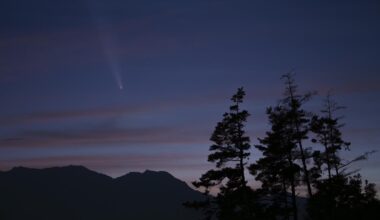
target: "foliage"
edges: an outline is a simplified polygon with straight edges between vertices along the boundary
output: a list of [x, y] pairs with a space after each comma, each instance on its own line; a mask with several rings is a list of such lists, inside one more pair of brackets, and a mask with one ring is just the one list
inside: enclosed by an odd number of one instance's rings
[[316, 186], [317, 191], [309, 201], [308, 207], [308, 211], [311, 219], [342, 219], [346, 220], [355, 219], [380, 219], [380, 212], [379, 214], [380, 202], [376, 198], [376, 194], [375, 185], [365, 181], [364, 187], [360, 174], [352, 176], [338, 175], [334, 176], [330, 179], [319, 181]]
[[[254, 190], [248, 187], [245, 175], [245, 171], [250, 153], [250, 139], [243, 130], [249, 114], [246, 110], [239, 109], [245, 95], [243, 88], [239, 88], [237, 92], [232, 98], [233, 104], [220, 122], [218, 122], [210, 139], [214, 143], [210, 148], [208, 161], [215, 164], [215, 168], [208, 171], [202, 175], [198, 181], [193, 182], [194, 186], [203, 190], [208, 200], [185, 203], [189, 207], [201, 209], [205, 212], [205, 219], [235, 220], [256, 219], [275, 220], [279, 219], [296, 220], [301, 216], [297, 193], [304, 186], [307, 190], [307, 219], [380, 219], [378, 212], [380, 208], [380, 202], [376, 197], [375, 185], [367, 181], [363, 183], [360, 174], [353, 175], [358, 171], [346, 171], [352, 163], [365, 159], [374, 151], [365, 153], [348, 162], [340, 157], [340, 151], [349, 149], [350, 143], [343, 140], [341, 129], [343, 125], [340, 121], [341, 117], [335, 116], [336, 111], [343, 109], [328, 96], [324, 103], [324, 107], [319, 115], [310, 113], [304, 109], [304, 104], [310, 99], [312, 92], [301, 95], [297, 93], [297, 87], [291, 74], [287, 74], [282, 77], [285, 81], [286, 88], [283, 99], [275, 106], [267, 108], [267, 114], [270, 126], [270, 130], [266, 132], [265, 137], [258, 139], [260, 143], [254, 147], [262, 153], [262, 157], [248, 167], [249, 172], [261, 183], [261, 188]], [[305, 143], [312, 141], [320, 151], [305, 147]], [[219, 193], [215, 196], [210, 196], [210, 189], [218, 189]], [[313, 165], [307, 164], [310, 159], [314, 161]]]
[[245, 110], [241, 110], [241, 104], [245, 95], [243, 88], [239, 88], [237, 92], [231, 99], [234, 103], [230, 107], [228, 112], [223, 114], [223, 119], [217, 124], [210, 140], [215, 143], [209, 149], [211, 153], [208, 157], [208, 161], [215, 164], [215, 168], [208, 171], [200, 177], [199, 181], [194, 182], [193, 185], [198, 188], [204, 188], [207, 196], [211, 187], [217, 187], [221, 192], [215, 197], [209, 197], [209, 201], [186, 203], [191, 207], [202, 208], [206, 215], [206, 219], [211, 219], [213, 215], [221, 219], [230, 219], [233, 217], [237, 219], [249, 219], [256, 215], [252, 210], [255, 194], [247, 185], [245, 174], [245, 167], [250, 154], [249, 150], [251, 146], [249, 137], [245, 135], [244, 124], [250, 114]]
[[[261, 182], [262, 186], [260, 191], [264, 197], [268, 197], [269, 201], [266, 205], [267, 215], [284, 216], [297, 216], [296, 194], [295, 189], [299, 182], [301, 168], [296, 162], [299, 152], [295, 141], [290, 138], [291, 136], [292, 129], [289, 129], [289, 123], [291, 119], [289, 116], [289, 112], [281, 106], [267, 109], [267, 113], [271, 127], [271, 131], [266, 132], [266, 137], [263, 139], [259, 139], [261, 145], [254, 146], [264, 154], [256, 163], [251, 165], [249, 169], [252, 175], [255, 175], [257, 180]], [[292, 204], [289, 204], [288, 193], [290, 187]]]
[[[313, 154], [315, 163], [318, 168], [318, 178], [314, 179], [314, 184], [316, 193], [310, 198], [308, 205], [308, 212], [311, 219], [357, 219], [361, 218], [368, 219], [379, 219], [380, 217], [375, 210], [380, 208], [380, 204], [376, 197], [375, 185], [365, 181], [364, 187], [362, 181], [360, 174], [352, 175], [358, 171], [346, 172], [349, 165], [358, 161], [367, 159], [368, 155], [374, 152], [368, 152], [359, 156], [352, 160], [347, 162], [340, 158], [339, 153], [342, 150], [349, 150], [350, 143], [343, 140], [341, 129], [344, 126], [340, 122], [341, 117], [333, 116], [337, 110], [343, 109], [343, 107], [338, 106], [336, 102], [332, 101], [329, 93], [325, 101], [321, 116], [315, 115], [311, 121], [311, 130], [316, 137], [312, 141], [323, 146], [324, 151], [315, 151]], [[325, 171], [327, 171], [327, 179], [325, 176]]]
[[314, 159], [322, 174], [323, 165], [325, 165], [328, 173], [328, 178], [332, 178], [332, 170], [335, 169], [335, 175], [339, 175], [339, 170], [342, 162], [339, 156], [339, 151], [343, 149], [348, 150], [350, 145], [350, 143], [343, 140], [341, 131], [340, 129], [344, 126], [339, 121], [340, 117], [334, 117], [334, 113], [339, 110], [344, 108], [337, 105], [337, 103], [331, 100], [330, 93], [326, 99], [324, 104], [324, 108], [321, 112], [322, 116], [314, 115], [311, 121], [311, 130], [314, 134], [315, 138], [311, 140], [315, 143], [318, 143], [323, 146], [325, 152], [319, 152], [321, 151], [314, 152]]
[[299, 159], [301, 163], [303, 178], [302, 178], [305, 183], [307, 188], [308, 196], [311, 197], [312, 195], [311, 178], [309, 169], [307, 165], [307, 160], [313, 155], [309, 151], [309, 149], [306, 149], [304, 145], [304, 141], [308, 139], [308, 134], [310, 130], [310, 116], [311, 114], [304, 109], [303, 106], [310, 99], [313, 94], [309, 93], [303, 94], [301, 95], [297, 93], [297, 86], [294, 80], [293, 74], [289, 73], [282, 76], [285, 81], [285, 90], [284, 97], [281, 101], [281, 104], [286, 112], [287, 122], [287, 126], [286, 124], [288, 130], [287, 135], [291, 142], [297, 145], [299, 149]]

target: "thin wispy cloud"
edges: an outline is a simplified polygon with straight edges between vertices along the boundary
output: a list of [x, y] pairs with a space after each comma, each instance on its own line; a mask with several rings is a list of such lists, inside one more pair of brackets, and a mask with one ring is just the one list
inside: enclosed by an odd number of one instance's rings
[[204, 143], [208, 140], [207, 136], [192, 133], [177, 127], [158, 127], [154, 128], [114, 128], [96, 129], [94, 130], [88, 129], [72, 131], [50, 131], [36, 130], [23, 132], [18, 134], [13, 137], [4, 138], [0, 140], [0, 147], [51, 147], [67, 147], [81, 145], [91, 145], [95, 146], [111, 144], [123, 144], [127, 146], [133, 144], [174, 144], [197, 143]]
[[209, 164], [200, 159], [203, 155], [191, 153], [183, 154], [176, 153], [178, 154], [157, 154], [153, 155], [139, 154], [113, 155], [91, 155], [87, 156], [83, 155], [67, 156], [58, 156], [40, 157], [4, 160], [0, 161], [1, 170], [6, 170], [14, 167], [21, 166], [36, 168], [42, 168], [56, 166], [65, 166], [69, 164], [74, 165], [84, 165], [92, 169], [103, 171], [115, 177], [124, 174], [129, 171], [142, 171], [148, 169], [160, 169], [169, 171], [194, 170], [205, 169], [209, 167]]

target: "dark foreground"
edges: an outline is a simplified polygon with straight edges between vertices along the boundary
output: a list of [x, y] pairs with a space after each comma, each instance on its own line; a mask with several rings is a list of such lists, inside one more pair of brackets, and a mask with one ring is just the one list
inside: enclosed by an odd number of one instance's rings
[[145, 171], [144, 173], [130, 173], [115, 179], [92, 171], [82, 166], [69, 166], [67, 167], [41, 169], [15, 168], [6, 172], [0, 172], [0, 220], [7, 220], [80, 220], [100, 220], [109, 219], [116, 220], [120, 219], [147, 220], [155, 219], [170, 220], [192, 220], [200, 218], [200, 214], [193, 210], [184, 208], [181, 204], [185, 201], [201, 199], [202, 195], [188, 187], [186, 183], [175, 178], [168, 173], [164, 172]]

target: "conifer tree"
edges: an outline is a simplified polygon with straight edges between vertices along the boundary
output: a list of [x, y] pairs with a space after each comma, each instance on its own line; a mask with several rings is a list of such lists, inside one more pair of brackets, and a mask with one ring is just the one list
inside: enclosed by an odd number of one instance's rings
[[187, 203], [188, 206], [192, 207], [201, 205], [206, 210], [207, 214], [206, 218], [210, 219], [215, 212], [219, 219], [251, 219], [254, 214], [252, 203], [253, 199], [253, 191], [248, 187], [245, 175], [245, 171], [248, 158], [250, 154], [250, 139], [246, 134], [244, 129], [245, 123], [249, 114], [246, 110], [241, 109], [241, 104], [245, 95], [243, 88], [239, 88], [237, 92], [231, 99], [233, 103], [230, 107], [228, 112], [224, 113], [222, 121], [218, 122], [210, 139], [214, 143], [209, 149], [211, 153], [208, 157], [208, 161], [215, 164], [215, 169], [210, 170], [203, 174], [199, 180], [192, 183], [196, 188], [204, 188], [207, 196], [211, 187], [217, 187], [221, 192], [216, 196], [214, 201], [209, 200], [202, 203]]
[[342, 139], [342, 134], [340, 130], [343, 126], [339, 121], [340, 117], [334, 115], [337, 111], [345, 107], [340, 106], [334, 101], [331, 98], [330, 94], [328, 94], [325, 100], [323, 110], [321, 111], [322, 115], [320, 116], [316, 115], [312, 117], [311, 124], [311, 131], [315, 134], [316, 138], [311, 140], [315, 143], [321, 144], [324, 148], [324, 152], [319, 154], [320, 165], [325, 164], [327, 168], [328, 178], [331, 179], [332, 175], [332, 170], [335, 169], [335, 175], [339, 175], [339, 169], [341, 165], [341, 160], [339, 156], [339, 151], [343, 148], [348, 151], [350, 144]]
[[[349, 165], [355, 162], [366, 159], [374, 151], [365, 153], [349, 161], [345, 161], [340, 158], [339, 153], [342, 149], [349, 150], [350, 143], [343, 140], [341, 130], [343, 124], [339, 122], [340, 117], [333, 115], [339, 110], [343, 108], [331, 99], [329, 94], [325, 101], [321, 116], [315, 115], [311, 121], [311, 130], [316, 137], [312, 141], [323, 146], [324, 150], [323, 152], [316, 151], [314, 154], [314, 159], [319, 168], [320, 178], [314, 180], [316, 192], [310, 199], [308, 206], [308, 211], [311, 219], [356, 219], [360, 218], [369, 219], [379, 219], [380, 217], [377, 210], [380, 208], [380, 203], [376, 198], [376, 191], [373, 184], [371, 184], [366, 181], [364, 187], [360, 174], [353, 175], [358, 170], [346, 172]], [[324, 174], [325, 169], [327, 171], [327, 179], [324, 178], [326, 174]]]
[[281, 104], [288, 112], [287, 114], [289, 118], [289, 138], [298, 146], [300, 155], [300, 159], [302, 166], [303, 175], [303, 179], [306, 185], [309, 197], [312, 197], [311, 178], [309, 169], [307, 165], [307, 160], [311, 157], [311, 153], [306, 149], [304, 145], [304, 141], [308, 138], [307, 133], [308, 135], [310, 129], [309, 126], [310, 117], [308, 112], [303, 109], [303, 105], [309, 100], [312, 94], [308, 93], [301, 95], [297, 93], [297, 86], [294, 81], [292, 73], [289, 73], [282, 76], [285, 81], [285, 85], [286, 87], [283, 100], [281, 100]]
[[364, 186], [360, 174], [352, 175], [343, 175], [339, 174], [331, 177], [329, 181], [323, 180], [317, 182], [316, 187], [317, 191], [309, 201], [308, 208], [309, 217], [316, 220], [323, 219], [340, 219], [344, 220], [369, 219], [371, 220], [380, 219], [380, 202], [376, 197], [375, 185], [364, 181]]
[[[270, 131], [266, 132], [266, 137], [259, 140], [261, 145], [254, 146], [263, 153], [263, 157], [249, 167], [251, 174], [256, 175], [256, 179], [262, 183], [261, 193], [262, 192], [264, 198], [269, 198], [266, 209], [266, 215], [272, 215], [277, 220], [280, 216], [283, 219], [290, 219], [290, 215], [294, 217], [291, 219], [298, 219], [298, 212], [296, 198], [296, 187], [299, 183], [299, 179], [301, 168], [296, 162], [299, 152], [298, 147], [295, 141], [291, 139], [292, 130], [290, 112], [281, 106], [277, 106], [274, 108], [268, 108], [267, 113], [271, 127]], [[291, 206], [288, 202], [288, 190], [291, 190]]]

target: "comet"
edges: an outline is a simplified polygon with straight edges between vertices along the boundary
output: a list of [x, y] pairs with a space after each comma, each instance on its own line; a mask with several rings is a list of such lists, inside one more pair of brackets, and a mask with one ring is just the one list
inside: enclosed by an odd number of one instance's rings
[[123, 90], [124, 89], [123, 82], [121, 75], [118, 71], [113, 71], [113, 75], [115, 79], [117, 85], [120, 90]]
[[113, 49], [115, 47], [111, 42], [113, 41], [110, 41], [109, 37], [104, 37], [103, 40], [104, 50], [107, 62], [110, 70], [118, 88], [121, 90], [125, 89], [124, 88], [123, 78], [122, 77], [121, 70], [118, 57], [115, 53]]
[[96, 16], [96, 8], [99, 7], [101, 8], [101, 5], [97, 5], [91, 1], [88, 1], [89, 7], [92, 12], [93, 12], [92, 17], [96, 27], [102, 48], [104, 53], [105, 59], [108, 65], [110, 71], [114, 79], [119, 90], [123, 90], [124, 86], [121, 69], [119, 57], [117, 53], [119, 46], [117, 39], [117, 34], [115, 30], [111, 28], [110, 23], [106, 17]]
[[110, 35], [110, 33], [106, 34], [104, 32], [101, 35], [102, 40], [103, 44], [103, 48], [106, 59], [110, 70], [118, 88], [123, 91], [124, 87], [123, 78], [122, 79], [121, 68], [119, 63], [119, 58], [115, 52], [116, 45], [115, 44]]

